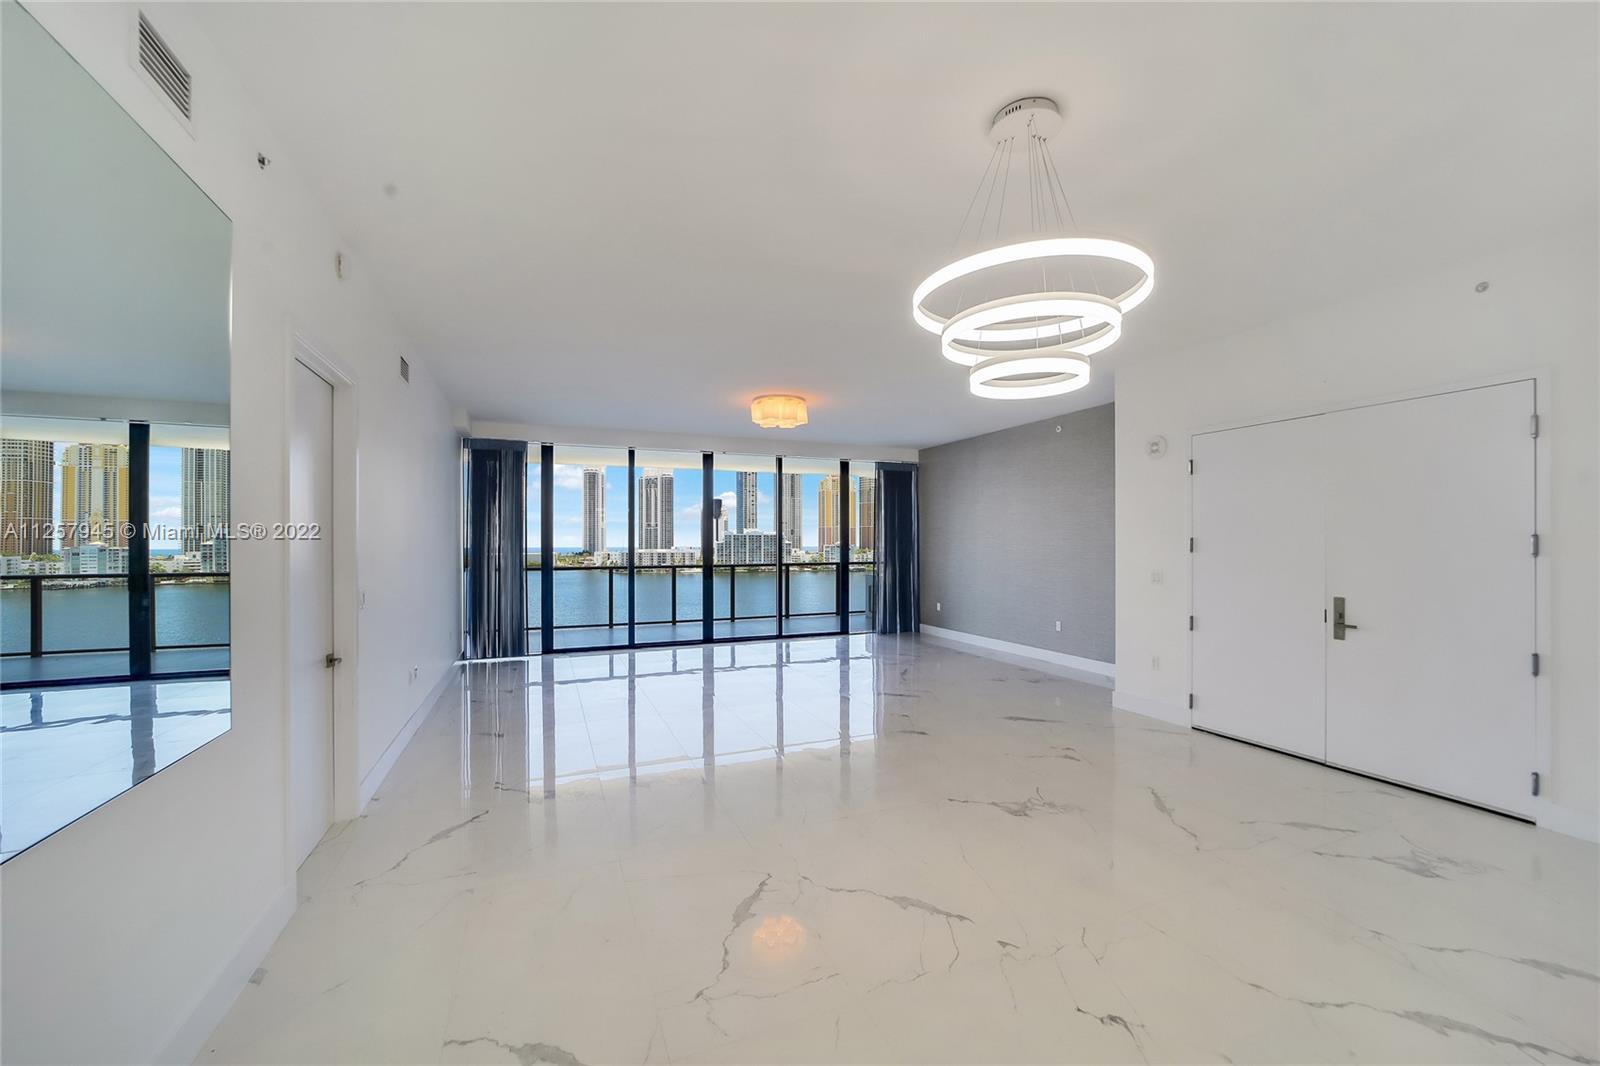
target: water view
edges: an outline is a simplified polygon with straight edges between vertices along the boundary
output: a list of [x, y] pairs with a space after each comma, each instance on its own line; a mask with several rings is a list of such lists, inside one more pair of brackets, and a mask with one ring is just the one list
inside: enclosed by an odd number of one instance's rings
[[[127, 648], [128, 642], [127, 586], [124, 579], [91, 584], [70, 584], [47, 581], [42, 592], [43, 648], [46, 652]], [[181, 581], [159, 580], [155, 582], [155, 622], [157, 647], [228, 643], [229, 639], [229, 584], [225, 581], [197, 580]], [[30, 632], [30, 595], [27, 581], [6, 580], [0, 588], [0, 653], [28, 653]]]
[[[559, 567], [554, 570], [554, 619], [556, 626], [623, 624], [627, 622], [627, 571], [609, 571], [599, 568]], [[672, 573], [664, 569], [640, 569], [636, 571], [635, 596], [638, 623], [674, 621], [673, 592], [676, 585], [676, 621], [690, 621], [702, 618], [702, 574], [698, 568], [684, 568]], [[777, 599], [777, 576], [774, 568], [718, 569], [714, 575], [713, 595], [714, 617], [728, 618], [732, 599], [741, 618], [775, 614]], [[830, 614], [837, 611], [836, 572], [831, 566], [814, 569], [791, 568], [789, 575], [789, 615]], [[534, 570], [526, 572], [530, 626], [541, 625], [541, 572]], [[870, 573], [864, 570], [850, 572], [850, 607], [857, 612], [865, 608]]]

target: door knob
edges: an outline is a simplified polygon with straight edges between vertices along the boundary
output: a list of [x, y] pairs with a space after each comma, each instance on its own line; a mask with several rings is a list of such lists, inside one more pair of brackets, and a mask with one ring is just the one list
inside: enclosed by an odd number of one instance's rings
[[1333, 598], [1333, 640], [1343, 641], [1347, 631], [1359, 630], [1357, 625], [1346, 623], [1346, 604], [1345, 597], [1339, 596]]

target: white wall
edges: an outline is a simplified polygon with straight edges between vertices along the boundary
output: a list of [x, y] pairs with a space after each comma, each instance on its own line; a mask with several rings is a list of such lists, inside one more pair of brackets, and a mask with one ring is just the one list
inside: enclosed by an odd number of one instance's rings
[[[409, 388], [397, 379], [402, 340], [353, 254], [345, 281], [336, 280], [332, 262], [341, 240], [315, 204], [290, 152], [265, 128], [180, 4], [149, 9], [161, 32], [192, 69], [196, 94], [195, 138], [184, 132], [134, 72], [128, 58], [133, 9], [123, 4], [30, 3], [28, 8], [164, 147], [233, 220], [232, 448], [235, 519], [268, 522], [286, 517], [286, 371], [291, 325], [307, 334], [355, 378], [359, 413], [358, 578], [367, 602], [358, 619], [357, 765], [368, 771], [457, 653], [456, 419], [426, 368], [414, 360]], [[229, 733], [0, 868], [1, 1058], [9, 1062], [134, 1062], [193, 1054], [295, 904], [294, 871], [287, 856], [285, 656], [287, 557], [283, 543], [239, 542], [233, 552], [233, 719]], [[269, 169], [257, 169], [257, 151], [273, 159]]]
[[[1551, 388], [1538, 398], [1550, 453], [1551, 484], [1539, 486], [1550, 502], [1551, 528], [1540, 531], [1550, 577], [1552, 632], [1541, 649], [1548, 677], [1552, 756], [1544, 790], [1548, 803], [1540, 824], [1594, 838], [1600, 825], [1600, 665], [1600, 600], [1600, 519], [1596, 519], [1600, 342], [1596, 296], [1600, 283], [1595, 220], [1587, 217], [1566, 229], [1400, 285], [1201, 346], [1118, 365], [1116, 385], [1117, 705], [1187, 721], [1188, 663], [1187, 455], [1190, 433], [1228, 423], [1333, 408], [1343, 404], [1514, 372], [1549, 370]], [[1172, 445], [1166, 458], [1154, 461], [1143, 454], [1148, 437], [1165, 435]], [[1483, 295], [1473, 289], [1483, 279], [1492, 285]], [[1161, 585], [1151, 582], [1153, 570], [1165, 574]]]

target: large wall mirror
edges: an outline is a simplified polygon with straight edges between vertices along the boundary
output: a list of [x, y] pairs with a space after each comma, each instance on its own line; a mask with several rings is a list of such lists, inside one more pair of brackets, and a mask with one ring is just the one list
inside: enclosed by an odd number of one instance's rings
[[0, 752], [0, 862], [12, 857], [228, 730], [230, 717], [230, 219], [15, 0], [0, 0], [0, 384]]

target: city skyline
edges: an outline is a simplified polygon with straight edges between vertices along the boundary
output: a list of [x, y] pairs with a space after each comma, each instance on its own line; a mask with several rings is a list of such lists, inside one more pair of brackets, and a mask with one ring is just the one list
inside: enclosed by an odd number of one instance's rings
[[[20, 530], [44, 522], [66, 535], [25, 541], [19, 536], [8, 537], [0, 545], [0, 556], [57, 555], [75, 545], [70, 527], [82, 523], [113, 532], [102, 540], [111, 548], [126, 544], [118, 528], [128, 517], [127, 446], [60, 441], [40, 441], [6, 438], [3, 445], [5, 466], [4, 495], [0, 500], [0, 524]], [[149, 542], [152, 553], [160, 556], [202, 551], [202, 545], [181, 543], [180, 527], [228, 525], [230, 451], [153, 445], [149, 450], [149, 521], [154, 535]], [[226, 569], [226, 549], [214, 556], [215, 569]]]
[[[624, 552], [628, 543], [627, 468], [624, 462], [616, 464], [558, 464], [554, 467], [553, 548], [559, 553], [604, 551]], [[700, 549], [700, 502], [703, 471], [698, 468], [641, 468], [637, 470], [639, 501], [635, 515], [635, 546], [696, 550]], [[776, 533], [774, 473], [718, 469], [713, 472], [713, 496], [721, 501], [727, 533], [738, 533], [741, 488], [747, 510], [755, 510], [750, 531]], [[785, 493], [791, 501], [796, 488], [801, 502], [798, 526], [787, 512], [784, 521], [785, 539], [797, 550], [815, 553], [824, 549], [819, 533], [821, 514], [818, 493], [825, 479], [838, 480], [836, 475], [803, 473], [784, 475]], [[671, 499], [664, 501], [672, 515], [670, 542], [647, 546], [644, 528], [647, 495], [646, 478], [665, 479], [658, 483], [670, 486]], [[537, 550], [541, 533], [539, 464], [530, 462], [526, 522], [528, 550]], [[599, 492], [596, 518], [601, 529], [593, 541], [586, 537], [584, 502], [593, 490]], [[864, 532], [870, 545], [871, 519], [852, 508], [855, 529]], [[875, 485], [874, 476], [851, 475], [851, 482]], [[870, 489], [861, 493], [864, 500], [876, 498]]]

